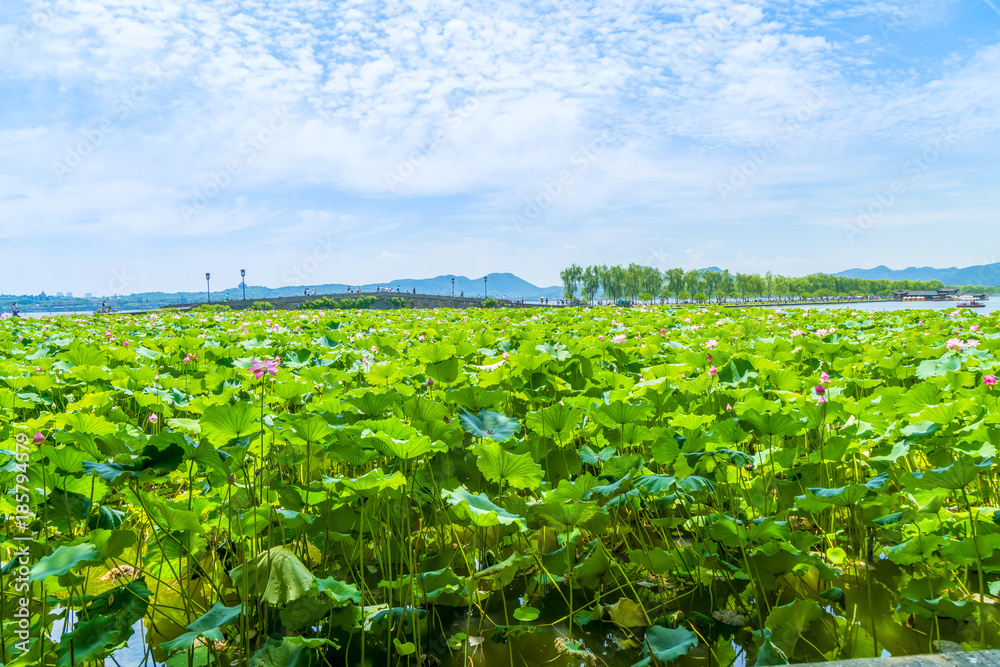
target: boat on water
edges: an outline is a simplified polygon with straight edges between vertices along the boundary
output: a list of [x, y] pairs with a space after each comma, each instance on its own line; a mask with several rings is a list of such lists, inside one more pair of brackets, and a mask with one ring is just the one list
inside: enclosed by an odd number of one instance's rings
[[957, 305], [958, 308], [985, 308], [986, 305], [976, 300], [972, 300], [970, 301], [962, 302]]

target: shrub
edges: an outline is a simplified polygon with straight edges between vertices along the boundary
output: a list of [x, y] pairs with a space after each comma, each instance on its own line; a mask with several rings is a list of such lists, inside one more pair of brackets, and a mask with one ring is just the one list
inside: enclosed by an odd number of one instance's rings
[[488, 297], [482, 301], [482, 307], [487, 308], [495, 308], [499, 306], [499, 301], [493, 297]]
[[274, 310], [275, 306], [271, 302], [265, 301], [257, 301], [250, 306], [250, 310], [259, 311], [267, 311]]
[[228, 312], [232, 309], [228, 306], [220, 304], [201, 304], [194, 307], [189, 312], [206, 313], [217, 313]]
[[363, 296], [357, 298], [331, 299], [327, 297], [301, 304], [301, 309], [322, 310], [337, 310], [364, 309], [368, 308], [376, 302], [377, 298], [373, 296]]

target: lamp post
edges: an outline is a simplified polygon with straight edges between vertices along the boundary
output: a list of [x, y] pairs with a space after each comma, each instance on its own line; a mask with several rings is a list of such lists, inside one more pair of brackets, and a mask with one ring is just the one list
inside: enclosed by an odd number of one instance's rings
[[240, 272], [241, 274], [241, 282], [243, 298], [244, 302], [246, 299], [246, 293], [245, 289], [246, 287], [245, 282], [245, 278], [246, 270], [242, 268]]
[[210, 273], [206, 271], [205, 275], [206, 279], [207, 291], [207, 302], [209, 303], [211, 302], [210, 297]]
[[451, 296], [454, 297], [455, 287], [455, 279], [453, 276], [451, 279], [452, 287], [452, 291]]
[[484, 298], [488, 298], [487, 289], [487, 280], [488, 276], [484, 276], [483, 281], [484, 279]]

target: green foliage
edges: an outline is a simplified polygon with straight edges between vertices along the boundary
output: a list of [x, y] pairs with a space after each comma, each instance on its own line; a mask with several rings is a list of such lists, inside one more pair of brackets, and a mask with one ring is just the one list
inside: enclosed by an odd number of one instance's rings
[[323, 297], [319, 299], [308, 301], [301, 304], [300, 308], [306, 310], [349, 310], [368, 309], [378, 300], [375, 296], [363, 296], [362, 297], [352, 298], [332, 299], [328, 297]]
[[[774, 275], [769, 272], [762, 276], [758, 274], [731, 274], [729, 270], [684, 271], [678, 268], [661, 271], [655, 268], [632, 264], [627, 267], [617, 266], [589, 266], [583, 269], [575, 264], [561, 272], [564, 298], [572, 298], [578, 293], [592, 300], [600, 293], [603, 298], [615, 303], [625, 297], [650, 301], [660, 296], [671, 296], [678, 300], [710, 301], [738, 295], [743, 301], [769, 299], [773, 297], [810, 296], [819, 299], [841, 296], [887, 296], [897, 290], [916, 291], [941, 289], [944, 285], [939, 281], [891, 281], [882, 279], [872, 280], [816, 274], [796, 278]], [[963, 291], [978, 293], [995, 292], [997, 288], [976, 287], [962, 287]]]
[[189, 312], [196, 314], [219, 314], [231, 312], [232, 310], [230, 306], [224, 304], [212, 303], [204, 303], [193, 307]]
[[[659, 665], [691, 658], [729, 664], [740, 650], [757, 666], [876, 655], [907, 632], [984, 648], [997, 631], [991, 600], [1000, 592], [999, 389], [983, 380], [1000, 369], [1000, 331], [994, 318], [944, 311], [725, 310], [711, 304], [678, 312], [632, 303], [659, 293], [641, 281], [655, 276], [636, 267], [587, 268], [565, 274], [567, 294], [589, 298], [603, 287], [631, 309], [364, 311], [365, 305], [329, 299], [330, 312], [234, 312], [224, 308], [151, 317], [61, 318], [0, 322], [0, 508], [7, 520], [4, 580], [34, 585], [29, 611], [32, 632], [59, 636], [45, 647], [55, 665], [101, 663], [127, 641], [148, 643], [159, 663], [276, 665], [425, 663], [507, 653], [505, 641], [528, 653], [590, 664], [615, 643], [614, 663]], [[757, 296], [786, 289], [777, 275], [753, 279], [716, 272], [669, 271], [655, 277], [668, 293]], [[491, 631], [469, 637], [457, 630], [486, 612]], [[26, 556], [16, 556], [20, 535], [32, 538]], [[47, 613], [34, 593], [44, 583]], [[15, 664], [42, 661], [30, 652]]]

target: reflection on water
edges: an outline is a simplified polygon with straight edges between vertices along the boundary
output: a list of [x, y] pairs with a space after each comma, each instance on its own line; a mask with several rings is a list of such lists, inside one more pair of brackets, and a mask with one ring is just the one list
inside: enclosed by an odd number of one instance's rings
[[[834, 304], [818, 306], [807, 305], [799, 306], [788, 304], [781, 306], [788, 308], [798, 308], [824, 310], [845, 308], [871, 312], [910, 310], [924, 309], [929, 310], [949, 312], [957, 309], [958, 301], [948, 301], [902, 302], [888, 301], [881, 302], [846, 304]], [[962, 309], [972, 313], [991, 313], [1000, 309], [1000, 297], [996, 297], [982, 302], [986, 307], [975, 309]]]

